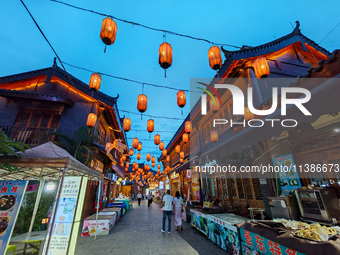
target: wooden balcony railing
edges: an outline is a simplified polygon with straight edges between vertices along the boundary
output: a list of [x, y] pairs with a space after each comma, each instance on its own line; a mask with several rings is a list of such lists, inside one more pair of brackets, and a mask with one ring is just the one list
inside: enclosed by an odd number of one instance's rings
[[54, 128], [38, 128], [22, 127], [4, 126], [0, 126], [0, 128], [9, 138], [14, 140], [17, 141], [21, 141], [25, 144], [29, 145], [33, 147], [44, 143], [48, 141], [52, 141], [56, 140], [56, 137], [52, 134], [58, 130]]

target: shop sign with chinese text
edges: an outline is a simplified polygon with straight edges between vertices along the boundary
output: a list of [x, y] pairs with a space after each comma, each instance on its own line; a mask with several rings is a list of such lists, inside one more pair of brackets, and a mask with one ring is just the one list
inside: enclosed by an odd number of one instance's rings
[[242, 228], [240, 228], [240, 233], [243, 246], [242, 249], [244, 253], [242, 254], [248, 254], [246, 253], [250, 251], [259, 254], [263, 254], [284, 255], [304, 255], [304, 254], [292, 249], [288, 248], [268, 239], [260, 235], [246, 230]]
[[16, 220], [19, 210], [26, 188], [27, 182], [25, 181], [0, 181], [0, 254], [5, 254], [6, 249], [12, 233]]

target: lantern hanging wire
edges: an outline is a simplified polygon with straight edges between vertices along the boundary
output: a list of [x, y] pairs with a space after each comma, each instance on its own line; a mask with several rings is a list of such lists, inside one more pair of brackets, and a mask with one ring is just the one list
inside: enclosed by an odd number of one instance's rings
[[[142, 85], [142, 94], [144, 94], [144, 82]], [[141, 113], [141, 121], [143, 118], [143, 113]]]
[[[166, 41], [166, 33], [167, 32], [163, 31], [163, 43], [167, 42]], [[166, 77], [166, 69], [164, 69], [165, 75], [165, 79]]]

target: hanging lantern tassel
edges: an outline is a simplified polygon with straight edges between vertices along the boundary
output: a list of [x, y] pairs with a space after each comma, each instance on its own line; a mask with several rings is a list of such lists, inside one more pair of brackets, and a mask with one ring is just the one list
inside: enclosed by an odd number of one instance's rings
[[106, 53], [106, 44], [104, 48], [104, 53]]
[[164, 69], [165, 75], [165, 79], [166, 77], [166, 69]]
[[183, 115], [183, 108], [181, 108], [181, 115]]

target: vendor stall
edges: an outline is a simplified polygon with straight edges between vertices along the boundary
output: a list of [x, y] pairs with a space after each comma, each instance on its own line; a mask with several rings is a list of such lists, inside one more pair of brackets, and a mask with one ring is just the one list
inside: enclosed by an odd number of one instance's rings
[[228, 254], [242, 254], [240, 251], [241, 245], [239, 239], [239, 228], [235, 225], [244, 222], [249, 219], [233, 214], [208, 214], [207, 217], [208, 234], [208, 238], [216, 244], [223, 249], [227, 251]]
[[[21, 243], [31, 243], [35, 241], [33, 248], [41, 254], [73, 254], [76, 246], [82, 211], [88, 178], [101, 180], [101, 173], [86, 166], [79, 162], [66, 151], [51, 142], [26, 150], [25, 153], [19, 153], [21, 157], [13, 156], [1, 156], [0, 161], [5, 164], [0, 169], [0, 180], [3, 182], [1, 186], [3, 188], [9, 183], [13, 183], [18, 180], [23, 186], [30, 180], [37, 180], [40, 182], [32, 217], [28, 233], [24, 233], [20, 236], [11, 239], [12, 231], [5, 232], [8, 236], [7, 241], [0, 242], [0, 247], [1, 251], [5, 250], [9, 242], [14, 245]], [[33, 225], [40, 202], [41, 194], [47, 190], [51, 189], [55, 183], [56, 196], [52, 205], [51, 203], [51, 212], [48, 230], [38, 234], [45, 237], [40, 239], [34, 238], [33, 229]], [[13, 166], [18, 170], [10, 171], [5, 165]], [[17, 214], [12, 216], [10, 222], [15, 223]], [[17, 196], [16, 203], [20, 203], [20, 196]], [[21, 196], [24, 197], [26, 189], [23, 189]], [[41, 243], [38, 247], [36, 243]]]
[[191, 221], [191, 225], [193, 226], [198, 230], [207, 235], [208, 231], [207, 224], [207, 214], [202, 211], [204, 210], [200, 209], [190, 209]]
[[82, 236], [94, 236], [95, 234], [100, 235], [108, 235], [109, 233], [116, 223], [117, 217], [117, 212], [112, 212], [105, 211], [107, 212], [101, 212], [98, 214], [98, 218], [96, 221], [96, 215], [92, 215], [84, 219], [82, 231]]
[[[294, 254], [298, 255], [305, 254], [311, 255], [330, 254], [340, 254], [340, 241], [339, 237], [335, 235], [337, 232], [338, 227], [331, 228], [327, 236], [327, 231], [329, 227], [321, 226], [317, 224], [311, 225], [301, 222], [296, 222], [288, 225], [278, 221], [260, 221], [256, 223], [250, 222], [241, 223], [237, 226], [240, 227], [240, 235], [243, 254], [282, 254], [289, 255]], [[321, 237], [323, 230], [325, 230], [326, 236], [325, 241], [315, 241]]]
[[130, 208], [130, 203], [129, 205], [130, 200], [128, 199], [118, 199], [120, 198], [114, 200], [115, 204], [117, 202], [124, 202], [126, 206], [126, 210], [127, 212]]

